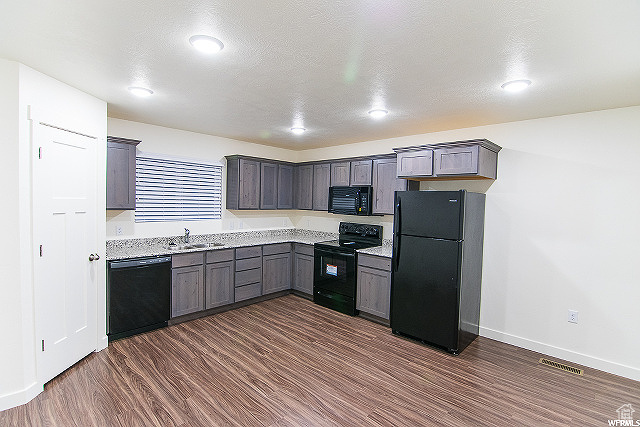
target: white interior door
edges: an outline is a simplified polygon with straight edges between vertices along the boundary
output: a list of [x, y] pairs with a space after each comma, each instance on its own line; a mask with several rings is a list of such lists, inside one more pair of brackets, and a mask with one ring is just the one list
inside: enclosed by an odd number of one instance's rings
[[38, 380], [44, 384], [96, 349], [97, 337], [97, 298], [96, 261], [90, 261], [89, 254], [95, 254], [97, 225], [96, 208], [96, 139], [40, 124], [34, 123], [33, 132], [34, 157], [33, 162], [34, 262], [34, 285]]

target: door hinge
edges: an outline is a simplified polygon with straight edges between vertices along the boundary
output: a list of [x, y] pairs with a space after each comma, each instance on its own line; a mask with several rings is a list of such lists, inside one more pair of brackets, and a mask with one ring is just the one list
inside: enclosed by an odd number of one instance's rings
[[41, 159], [42, 157], [42, 147], [39, 147], [38, 150], [38, 158]]
[[45, 341], [43, 338], [42, 343], [42, 350], [44, 353], [45, 349]]
[[40, 245], [39, 248], [39, 256], [42, 257], [43, 255], [43, 245]]

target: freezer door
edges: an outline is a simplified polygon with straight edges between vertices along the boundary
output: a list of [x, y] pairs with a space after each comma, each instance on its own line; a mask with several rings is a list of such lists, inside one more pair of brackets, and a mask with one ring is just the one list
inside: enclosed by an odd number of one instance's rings
[[405, 235], [419, 236], [455, 240], [462, 240], [462, 216], [465, 191], [416, 191], [396, 192], [396, 213], [394, 234], [398, 232]]
[[402, 235], [397, 256], [397, 270], [392, 271], [391, 303], [390, 321], [392, 330], [444, 347], [451, 351], [457, 351], [457, 343], [459, 299], [459, 261], [461, 254], [461, 242], [424, 238]]

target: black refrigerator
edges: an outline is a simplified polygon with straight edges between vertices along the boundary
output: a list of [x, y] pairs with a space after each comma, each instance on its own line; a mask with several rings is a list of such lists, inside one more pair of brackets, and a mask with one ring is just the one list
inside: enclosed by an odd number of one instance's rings
[[458, 354], [478, 336], [479, 324], [485, 202], [485, 194], [461, 191], [399, 191], [395, 193], [395, 201], [390, 323], [393, 333], [404, 335], [441, 347], [454, 354]]

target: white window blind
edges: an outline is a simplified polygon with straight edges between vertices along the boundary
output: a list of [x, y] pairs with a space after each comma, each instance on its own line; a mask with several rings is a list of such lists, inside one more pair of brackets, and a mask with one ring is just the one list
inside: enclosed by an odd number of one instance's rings
[[136, 157], [136, 201], [135, 222], [203, 220], [208, 219], [221, 219], [222, 203], [222, 166], [216, 164], [191, 161], [141, 153]]

